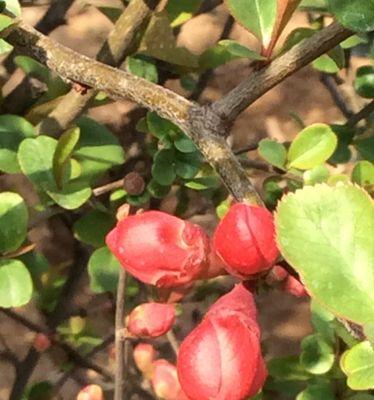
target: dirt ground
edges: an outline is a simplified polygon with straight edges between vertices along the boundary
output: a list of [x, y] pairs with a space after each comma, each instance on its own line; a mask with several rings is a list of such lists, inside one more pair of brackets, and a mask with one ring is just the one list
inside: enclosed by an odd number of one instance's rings
[[[320, 83], [318, 73], [309, 68], [305, 68], [275, 88], [242, 114], [234, 126], [232, 138], [235, 147], [240, 147], [266, 136], [282, 140], [292, 138], [300, 128], [291, 115], [295, 113], [307, 124], [318, 122], [333, 123], [344, 119], [333, 103], [325, 87]], [[297, 353], [300, 339], [310, 332], [308, 300], [300, 300], [288, 295], [275, 292], [258, 298], [260, 316], [268, 356], [292, 354]], [[85, 6], [83, 1], [77, 1], [68, 13], [68, 24], [57, 29], [50, 35], [61, 43], [89, 56], [94, 56], [111, 28], [111, 23], [93, 7]], [[194, 52], [199, 53], [216, 42], [227, 15], [224, 6], [207, 15], [202, 15], [190, 21], [183, 27], [179, 39], [179, 44], [185, 46]], [[38, 244], [56, 264], [71, 257], [72, 243], [63, 232], [61, 227], [46, 225], [36, 232], [34, 239]], [[249, 67], [244, 62], [236, 62], [229, 65], [219, 68], [209, 87], [202, 96], [202, 101], [211, 101], [220, 97], [250, 73]], [[34, 334], [0, 314], [1, 335], [6, 341], [7, 345], [16, 350], [19, 357], [23, 357], [33, 339]], [[76, 300], [77, 304], [89, 308], [91, 317], [97, 322], [98, 328], [104, 335], [112, 323], [104, 307], [105, 297], [98, 296], [93, 301], [85, 281]], [[98, 107], [91, 111], [92, 115], [118, 132], [126, 121], [126, 115], [135, 106], [124, 100], [111, 105]], [[53, 360], [61, 359], [61, 354], [54, 351], [45, 354], [32, 376], [31, 382], [48, 379], [53, 382], [61, 375]], [[14, 372], [10, 364], [0, 363], [0, 399], [7, 399], [14, 376]], [[230, 37], [252, 47], [256, 45], [254, 39], [241, 27], [236, 24]], [[75, 398], [79, 386], [72, 379], [64, 385], [60, 398], [66, 400]], [[24, 19], [31, 23], [35, 23], [43, 12], [44, 7], [27, 7], [24, 12]], [[35, 321], [40, 322], [32, 304], [17, 311]], [[305, 15], [296, 14], [287, 30], [306, 25]], [[16, 78], [8, 82], [3, 89], [6, 94], [23, 76], [19, 71]], [[30, 200], [30, 187], [22, 181], [19, 187]], [[0, 177], [0, 188], [10, 185], [4, 177]], [[108, 5], [120, 2], [101, 0], [94, 3]], [[100, 358], [110, 367], [107, 354], [103, 353]], [[212, 224], [212, 216], [207, 216], [202, 222]], [[174, 82], [168, 82], [169, 87], [179, 89]], [[89, 378], [93, 378], [95, 374], [89, 370]], [[355, 60], [359, 65], [362, 60]]]

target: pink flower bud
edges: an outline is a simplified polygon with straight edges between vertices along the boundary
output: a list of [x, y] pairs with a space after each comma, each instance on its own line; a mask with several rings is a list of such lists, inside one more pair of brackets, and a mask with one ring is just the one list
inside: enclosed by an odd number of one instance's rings
[[165, 400], [189, 400], [187, 396], [183, 393], [178, 379], [177, 370], [175, 366], [167, 361], [168, 360], [160, 359], [154, 362], [154, 371], [152, 379], [152, 386], [155, 393], [158, 398]]
[[214, 236], [214, 246], [217, 253], [226, 264], [226, 270], [231, 274], [241, 278], [246, 279], [253, 275], [263, 271], [271, 267], [279, 255], [275, 240], [275, 231], [272, 214], [264, 207], [253, 206], [243, 203], [238, 203], [233, 205], [221, 221], [216, 229]]
[[170, 304], [152, 303], [145, 303], [138, 306], [130, 313], [127, 327], [130, 333], [135, 336], [144, 337], [158, 337], [168, 332], [171, 328], [175, 320], [175, 310], [174, 306]]
[[46, 334], [42, 333], [37, 333], [35, 336], [33, 344], [33, 346], [35, 349], [37, 351], [41, 353], [44, 352], [49, 349], [51, 345], [51, 341], [49, 337]]
[[182, 389], [191, 400], [209, 400], [213, 399], [226, 400], [241, 400], [255, 395], [263, 385], [267, 376], [267, 371], [261, 353], [259, 338], [259, 329], [255, 319], [256, 315], [252, 295], [245, 294], [246, 288], [242, 285], [237, 285], [230, 293], [224, 296], [213, 305], [201, 323], [185, 338], [180, 347], [177, 366], [179, 379]]
[[154, 369], [154, 363], [156, 356], [156, 351], [152, 345], [147, 343], [140, 343], [134, 347], [133, 354], [134, 360], [137, 367], [143, 374], [147, 379], [151, 379]]
[[162, 212], [156, 211], [149, 211], [138, 215], [130, 216], [118, 222], [116, 227], [106, 236], [106, 242], [109, 248], [118, 259], [124, 268], [142, 282], [160, 287], [172, 287], [182, 285], [194, 281], [206, 269], [208, 248], [209, 244], [207, 236], [199, 226]]
[[308, 296], [308, 294], [303, 284], [297, 279], [291, 275], [289, 275], [284, 283], [283, 289], [287, 292], [297, 297], [304, 297]]
[[97, 385], [89, 385], [85, 387], [78, 393], [76, 400], [104, 400], [104, 398], [103, 391], [101, 387]]

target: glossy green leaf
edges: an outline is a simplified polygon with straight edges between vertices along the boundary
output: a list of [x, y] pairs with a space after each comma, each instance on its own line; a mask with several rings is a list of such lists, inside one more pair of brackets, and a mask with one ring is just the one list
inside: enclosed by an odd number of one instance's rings
[[0, 252], [2, 253], [14, 251], [19, 248], [26, 238], [28, 218], [28, 213], [26, 205], [21, 196], [16, 193], [8, 192], [0, 193]]
[[258, 150], [261, 157], [271, 164], [279, 168], [284, 168], [287, 156], [287, 151], [284, 145], [280, 144], [273, 140], [268, 139], [264, 139], [260, 141]]
[[352, 156], [352, 153], [349, 147], [351, 144], [355, 134], [354, 130], [343, 125], [338, 125], [334, 124], [336, 125], [331, 125], [331, 128], [336, 135], [338, 139], [338, 144], [333, 155], [329, 158], [328, 162], [331, 164], [338, 164], [345, 163], [349, 162]]
[[10, 12], [15, 16], [19, 17], [21, 14], [21, 9], [20, 2], [17, 0], [2, 0], [4, 1], [6, 6], [6, 10]]
[[330, 10], [336, 17], [341, 24], [350, 29], [359, 32], [368, 32], [374, 30], [374, 0], [327, 0], [327, 3]]
[[174, 145], [176, 148], [178, 150], [183, 153], [189, 153], [194, 152], [197, 150], [196, 146], [191, 139], [190, 139], [185, 135], [181, 135], [179, 138], [174, 141]]
[[21, 172], [17, 158], [17, 153], [20, 143], [26, 138], [36, 136], [35, 128], [24, 118], [14, 115], [0, 115], [0, 170], [7, 173], [17, 173]]
[[88, 271], [90, 279], [90, 288], [94, 293], [115, 292], [117, 287], [119, 272], [121, 267], [119, 262], [109, 250], [106, 246], [96, 250], [91, 256], [88, 265]]
[[289, 168], [296, 168], [305, 170], [310, 169], [323, 163], [334, 153], [337, 145], [337, 138], [330, 127], [330, 126], [323, 124], [314, 124], [307, 127], [298, 134], [291, 144], [288, 154]]
[[355, 141], [355, 143], [356, 147], [362, 158], [363, 158], [373, 163], [374, 163], [374, 136], [373, 136], [362, 139]]
[[60, 137], [58, 141], [56, 149], [54, 153], [53, 160], [53, 170], [54, 176], [58, 186], [61, 188], [63, 184], [63, 179], [68, 163], [76, 145], [77, 145], [80, 135], [80, 129], [76, 127], [77, 128], [72, 128], [64, 132]]
[[149, 130], [152, 135], [159, 139], [165, 139], [165, 137], [169, 137], [173, 140], [179, 137], [184, 135], [181, 129], [168, 120], [161, 117], [155, 112], [147, 112], [147, 125]]
[[323, 382], [313, 383], [309, 384], [307, 388], [302, 392], [298, 394], [295, 400], [315, 400], [319, 399], [328, 400], [336, 400], [333, 390], [329, 382]]
[[58, 191], [47, 190], [48, 195], [61, 207], [70, 210], [76, 209], [82, 206], [91, 197], [92, 191], [90, 187], [84, 186], [80, 183], [73, 183], [66, 184], [63, 189]]
[[175, 152], [172, 150], [161, 150], [156, 153], [152, 167], [152, 175], [155, 180], [161, 185], [167, 186], [172, 184], [176, 178], [175, 165]]
[[4, 30], [10, 26], [14, 24], [14, 19], [11, 18], [5, 15], [0, 14], [0, 32]]
[[199, 64], [201, 70], [213, 69], [228, 62], [238, 59], [244, 58], [254, 60], [263, 60], [265, 57], [233, 40], [220, 40], [215, 46], [208, 49], [200, 55]]
[[318, 334], [314, 334], [306, 337], [302, 340], [301, 345], [301, 350], [300, 361], [301, 365], [305, 368], [305, 370], [313, 374], [318, 375], [324, 374], [328, 372], [332, 367], [335, 359], [333, 347], [327, 342], [326, 342], [322, 336]]
[[167, 12], [169, 18], [171, 22], [171, 26], [174, 27], [178, 26], [184, 23], [190, 19], [199, 9], [202, 3], [202, 0], [169, 0], [166, 7]]
[[355, 166], [352, 172], [352, 181], [364, 187], [369, 187], [374, 185], [374, 164], [368, 161], [359, 161]]
[[152, 179], [147, 186], [147, 189], [151, 196], [158, 199], [162, 199], [163, 198], [170, 192], [171, 186], [164, 186], [159, 184], [156, 180]]
[[318, 183], [321, 183], [326, 182], [329, 176], [329, 171], [326, 166], [322, 165], [320, 165], [304, 172], [303, 177], [304, 181], [306, 185], [314, 185]]
[[374, 389], [374, 350], [369, 341], [365, 341], [356, 345], [344, 353], [340, 361], [340, 365], [343, 371], [348, 377], [347, 383], [350, 388], [354, 390], [365, 390]]
[[154, 61], [149, 57], [142, 55], [136, 55], [127, 57], [126, 62], [128, 71], [135, 75], [143, 78], [151, 82], [156, 83], [158, 82], [158, 71]]
[[276, 22], [277, 6], [277, 0], [227, 0], [227, 4], [230, 11], [234, 18], [242, 25], [257, 37], [261, 42], [264, 48], [266, 48], [270, 45], [274, 26]]
[[215, 189], [219, 187], [220, 185], [220, 181], [218, 177], [214, 176], [205, 176], [207, 177], [202, 177], [196, 178], [186, 183], [185, 182], [185, 186], [191, 189], [196, 190], [200, 190]]
[[7, 260], [0, 260], [0, 307], [4, 307], [6, 308], [23, 306], [31, 300], [33, 290], [33, 286], [31, 276], [25, 265], [21, 261], [13, 259], [9, 259]]
[[295, 356], [289, 356], [287, 357], [270, 359], [268, 366], [270, 376], [283, 381], [297, 381], [301, 380], [302, 381], [310, 379], [313, 376], [308, 372], [305, 369], [300, 363], [299, 358]]
[[340, 71], [345, 65], [345, 54], [343, 50], [340, 46], [338, 46], [331, 50], [327, 53], [319, 57], [312, 63], [313, 67], [319, 71], [329, 74], [334, 74]]
[[356, 75], [355, 83], [354, 83], [356, 91], [359, 95], [365, 98], [374, 98], [374, 66], [370, 65], [366, 66], [363, 66], [358, 69]]
[[73, 228], [74, 236], [80, 241], [87, 244], [91, 245], [95, 247], [101, 247], [105, 245], [105, 237], [110, 230], [115, 224], [115, 218], [110, 214], [102, 212], [97, 210], [93, 210], [84, 214], [81, 218], [76, 221]]
[[56, 140], [46, 136], [39, 136], [35, 138], [28, 138], [23, 141], [19, 147], [18, 156], [18, 160], [23, 173], [29, 178], [32, 183], [44, 190], [56, 190], [56, 184], [53, 172], [53, 157], [57, 144]]
[[277, 240], [283, 256], [299, 273], [310, 294], [336, 315], [342, 316], [360, 324], [373, 321], [374, 315], [374, 238], [372, 234], [374, 227], [374, 205], [372, 200], [365, 191], [356, 186], [340, 184], [334, 187], [321, 184], [312, 187], [308, 186], [284, 197], [278, 206], [276, 217]]

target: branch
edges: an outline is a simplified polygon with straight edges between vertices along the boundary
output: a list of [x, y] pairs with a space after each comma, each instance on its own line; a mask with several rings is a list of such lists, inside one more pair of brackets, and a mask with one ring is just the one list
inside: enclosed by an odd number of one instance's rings
[[106, 65], [79, 54], [61, 45], [39, 33], [35, 29], [21, 22], [7, 37], [8, 42], [17, 47], [23, 52], [34, 58], [56, 72], [63, 77], [103, 91], [115, 99], [129, 99], [157, 113], [161, 116], [170, 120], [177, 125], [189, 135], [206, 159], [217, 172], [228, 189], [236, 199], [261, 204], [262, 202], [246, 173], [241, 166], [225, 141], [224, 137], [228, 132], [228, 128], [216, 114], [208, 107], [200, 107], [194, 103], [161, 86], [152, 83], [144, 79]]
[[120, 268], [119, 280], [117, 290], [116, 310], [115, 321], [115, 357], [116, 361], [115, 380], [115, 385], [114, 400], [122, 400], [124, 394], [127, 369], [126, 371], [127, 363], [127, 352], [125, 348], [126, 344], [125, 325], [125, 305], [126, 283], [126, 271], [122, 268]]
[[[97, 56], [98, 60], [106, 64], [113, 66], [119, 66], [129, 53], [132, 44], [137, 35], [152, 14], [152, 12], [159, 2], [159, 0], [132, 0], [117, 21], [107, 39], [103, 45]], [[69, 93], [65, 95], [54, 110], [49, 114], [47, 118], [40, 122], [37, 128], [39, 133], [44, 132], [55, 135], [68, 128], [70, 124], [78, 118], [88, 107], [91, 101], [97, 93], [97, 90], [93, 89], [88, 90], [85, 94], [79, 93], [75, 89], [71, 89]]]
[[258, 71], [254, 72], [244, 81], [232, 90], [225, 96], [213, 104], [213, 110], [222, 118], [231, 122], [244, 110], [272, 88], [288, 77], [320, 56], [335, 47], [341, 42], [353, 34], [353, 33], [337, 23], [332, 24], [316, 33], [311, 38], [306, 39], [295, 46], [281, 56], [275, 59], [272, 63]]
[[374, 100], [369, 103], [360, 111], [349, 119], [346, 124], [347, 127], [352, 128], [356, 126], [361, 120], [366, 119], [371, 116], [374, 112]]

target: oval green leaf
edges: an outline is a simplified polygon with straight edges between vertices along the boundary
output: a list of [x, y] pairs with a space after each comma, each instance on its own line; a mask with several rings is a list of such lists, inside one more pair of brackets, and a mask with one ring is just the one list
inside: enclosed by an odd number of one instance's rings
[[6, 308], [23, 306], [29, 302], [32, 296], [33, 288], [31, 275], [25, 265], [19, 260], [10, 259], [8, 260], [0, 260], [0, 307], [4, 307]]
[[337, 138], [330, 126], [323, 124], [313, 124], [302, 130], [295, 138], [290, 147], [288, 154], [288, 164], [289, 168], [296, 168], [304, 170], [313, 168], [325, 162], [334, 152], [337, 146]]
[[334, 187], [322, 184], [311, 187], [306, 187], [284, 197], [278, 206], [276, 217], [277, 240], [283, 257], [298, 271], [311, 296], [315, 298], [336, 315], [343, 317], [359, 324], [374, 321], [374, 237], [372, 233], [374, 229], [374, 203], [365, 191], [356, 186], [340, 184]]
[[268, 139], [264, 139], [260, 141], [258, 150], [261, 157], [265, 159], [269, 163], [279, 168], [284, 168], [287, 156], [287, 151], [284, 145], [280, 144], [273, 140]]
[[0, 252], [3, 253], [13, 251], [19, 248], [25, 239], [27, 231], [28, 213], [26, 205], [21, 196], [15, 193], [5, 192], [0, 194]]
[[354, 390], [367, 390], [374, 389], [374, 350], [369, 341], [365, 341], [356, 345], [352, 348], [344, 353], [340, 361], [340, 365], [343, 371], [348, 377], [347, 383], [350, 388]]
[[324, 374], [328, 372], [332, 367], [334, 363], [335, 358], [334, 354], [334, 350], [330, 344], [319, 334], [315, 334], [307, 337], [302, 340], [301, 347], [300, 363], [305, 369], [307, 371], [313, 374], [318, 375]]
[[360, 67], [357, 71], [355, 82], [354, 84], [356, 92], [361, 96], [365, 98], [374, 98], [374, 66], [370, 65]]

